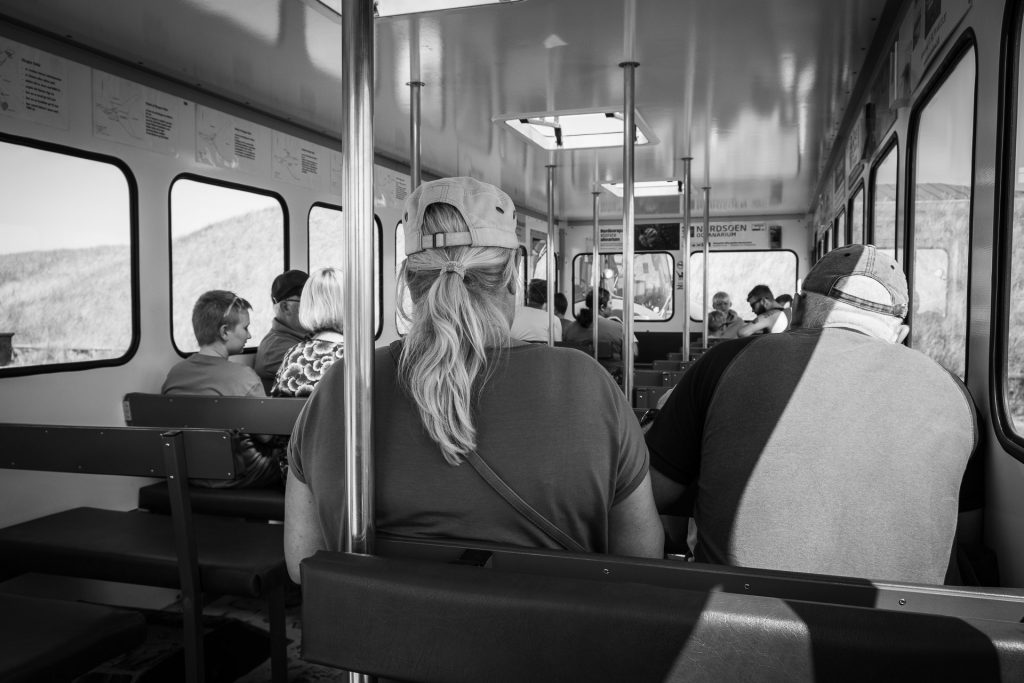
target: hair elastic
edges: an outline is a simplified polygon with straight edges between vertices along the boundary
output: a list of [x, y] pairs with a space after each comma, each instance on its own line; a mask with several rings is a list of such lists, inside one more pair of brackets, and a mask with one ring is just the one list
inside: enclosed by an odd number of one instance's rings
[[448, 261], [443, 264], [441, 271], [442, 273], [453, 272], [457, 273], [463, 280], [465, 276], [466, 268], [464, 264], [453, 261]]

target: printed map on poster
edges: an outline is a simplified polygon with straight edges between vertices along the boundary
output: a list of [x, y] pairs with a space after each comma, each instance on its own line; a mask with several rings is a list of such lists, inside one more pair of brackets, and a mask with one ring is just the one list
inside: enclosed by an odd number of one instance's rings
[[272, 134], [272, 174], [275, 179], [293, 183], [311, 189], [319, 189], [322, 183], [321, 178], [326, 177], [322, 165], [322, 154], [319, 146], [289, 135], [275, 131]]
[[67, 84], [68, 64], [65, 60], [45, 52], [33, 49], [16, 42], [0, 38], [0, 114], [11, 116], [35, 123], [42, 124], [66, 130], [68, 126]]
[[169, 155], [175, 155], [182, 99], [94, 69], [93, 74], [93, 136]]
[[267, 175], [270, 168], [269, 134], [265, 127], [197, 104], [196, 109], [196, 161], [223, 168], [236, 169], [255, 175]]

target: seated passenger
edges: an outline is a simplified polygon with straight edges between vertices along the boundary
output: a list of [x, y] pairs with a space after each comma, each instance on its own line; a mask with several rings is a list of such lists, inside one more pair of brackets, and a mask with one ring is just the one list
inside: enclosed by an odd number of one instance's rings
[[737, 331], [737, 336], [745, 337], [761, 333], [778, 333], [786, 331], [789, 326], [789, 314], [775, 299], [769, 287], [762, 284], [754, 287], [747, 296], [748, 303], [756, 316], [753, 321], [742, 326]]
[[567, 297], [561, 292], [556, 292], [554, 299], [556, 314], [562, 330], [563, 342], [566, 328], [572, 323], [571, 319], [567, 317], [568, 304]]
[[727, 323], [727, 315], [719, 310], [713, 310], [708, 313], [708, 335], [709, 339], [731, 339], [736, 338], [739, 328], [746, 324], [742, 319], [737, 318], [732, 323]]
[[731, 308], [731, 297], [726, 291], [719, 291], [714, 294], [712, 301], [712, 308], [716, 311], [722, 312], [725, 317], [725, 323], [730, 325], [743, 319], [737, 312]]
[[285, 353], [294, 345], [308, 338], [308, 332], [302, 327], [298, 317], [300, 305], [300, 295], [309, 275], [303, 271], [294, 269], [286, 271], [275, 278], [271, 288], [271, 298], [274, 310], [274, 318], [271, 325], [271, 329], [260, 342], [254, 364], [254, 369], [263, 381], [264, 389], [270, 391]]
[[[249, 329], [251, 304], [229, 291], [213, 290], [202, 294], [193, 306], [192, 325], [200, 350], [174, 365], [168, 373], [161, 389], [162, 394], [216, 395], [221, 396], [266, 396], [261, 380], [252, 369], [245, 365], [228, 360], [230, 355], [240, 353], [251, 336]], [[269, 436], [237, 434], [234, 447], [239, 475], [233, 480], [194, 480], [193, 484], [215, 488], [252, 488], [280, 484], [281, 480], [277, 458], [271, 453], [265, 454], [258, 449], [254, 441], [262, 444], [269, 441]]]
[[[619, 387], [591, 359], [575, 350], [521, 342], [509, 337], [517, 293], [517, 250], [515, 206], [502, 190], [470, 178], [449, 178], [421, 184], [406, 200], [405, 264], [399, 281], [408, 289], [416, 314], [406, 339], [376, 350], [374, 358], [374, 412], [375, 524], [378, 535], [414, 539], [460, 539], [530, 547], [565, 548], [514, 509], [480, 473], [481, 459], [538, 512], [586, 551], [660, 557], [663, 539], [650, 491], [646, 453], [640, 428]], [[345, 522], [344, 391], [345, 359], [334, 363], [309, 399], [296, 424], [289, 448], [290, 472], [286, 489], [285, 550], [290, 574], [297, 582], [299, 561], [322, 548], [339, 550]], [[570, 436], [563, 428], [568, 418], [579, 430]]]
[[[609, 342], [612, 348], [613, 358], [622, 360], [623, 328], [621, 323], [613, 319], [594, 314], [595, 302], [592, 292], [587, 298], [585, 307], [581, 308], [574, 321], [567, 326], [563, 341], [580, 346], [592, 345], [593, 339], [593, 325], [597, 325], [598, 337], [598, 342]], [[638, 343], [634, 334], [633, 345], [633, 353], [635, 357], [638, 352]], [[600, 293], [597, 310], [601, 310]], [[605, 311], [608, 305], [604, 303]], [[602, 288], [601, 292], [608, 292]]]
[[788, 294], [782, 294], [776, 297], [776, 302], [781, 305], [785, 309], [790, 309], [793, 301], [793, 297]]
[[[539, 279], [532, 279], [529, 284], [527, 291], [527, 302], [525, 306], [517, 310], [513, 319], [511, 330], [511, 338], [531, 342], [548, 342], [549, 316], [547, 310], [547, 281]], [[553, 330], [553, 341], [563, 341], [562, 326], [556, 315]]]
[[292, 347], [284, 356], [271, 391], [270, 396], [293, 397], [308, 396], [329, 367], [343, 356], [344, 347], [343, 328], [343, 306], [341, 273], [339, 269], [327, 267], [314, 271], [305, 284], [302, 291], [298, 317], [301, 326], [312, 333], [312, 339], [302, 341]]
[[967, 461], [978, 440], [973, 404], [961, 381], [921, 352], [902, 346], [909, 296], [901, 265], [871, 245], [854, 245], [830, 251], [810, 270], [794, 303], [794, 328], [784, 334], [760, 335], [713, 347], [688, 368], [647, 434], [656, 500], [662, 511], [679, 502], [688, 487], [696, 488], [697, 560], [715, 563], [896, 581], [941, 584], [947, 571], [958, 515], [958, 494]]

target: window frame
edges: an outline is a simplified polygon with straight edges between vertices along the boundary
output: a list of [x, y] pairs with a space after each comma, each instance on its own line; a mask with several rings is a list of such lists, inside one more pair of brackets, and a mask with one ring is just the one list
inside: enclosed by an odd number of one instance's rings
[[[785, 252], [790, 253], [793, 257], [795, 265], [794, 272], [794, 282], [792, 293], [795, 294], [799, 292], [797, 285], [800, 281], [800, 258], [794, 249], [709, 249], [709, 254], [714, 253], [781, 253]], [[691, 309], [690, 322], [695, 323], [704, 323], [703, 319], [697, 319], [693, 317], [693, 312]], [[704, 253], [700, 250], [692, 250], [690, 256]], [[827, 234], [833, 230], [832, 226], [822, 234]], [[824, 239], [819, 239], [818, 244], [824, 244]], [[689, 258], [686, 266], [690, 265]], [[745, 295], [741, 300], [746, 301]], [[734, 298], [734, 302], [738, 299]]]
[[861, 231], [861, 241], [856, 244], [866, 243], [867, 227], [866, 218], [867, 208], [866, 204], [867, 198], [867, 192], [863, 178], [858, 183], [855, 190], [848, 198], [846, 228], [846, 239], [847, 245], [854, 244], [852, 240], [853, 236], [852, 223], [851, 218], [855, 215], [854, 206], [856, 198], [860, 195], [862, 202], [862, 209], [860, 217]]
[[126, 162], [114, 156], [31, 138], [13, 135], [0, 131], [0, 141], [43, 151], [111, 165], [118, 169], [124, 176], [128, 191], [130, 280], [129, 289], [132, 300], [130, 309], [131, 329], [130, 341], [123, 354], [115, 358], [23, 366], [0, 366], [0, 378], [85, 370], [125, 365], [131, 361], [138, 351], [141, 339], [139, 255], [139, 191], [135, 176]]
[[[174, 175], [166, 189], [167, 205], [167, 249], [168, 307], [168, 333], [171, 346], [175, 353], [182, 358], [190, 356], [194, 351], [183, 352], [176, 344], [174, 337], [174, 298], [172, 208], [171, 194], [176, 182], [183, 179], [270, 197], [278, 201], [282, 209], [283, 233], [283, 263], [280, 273], [291, 268], [290, 241], [290, 216], [288, 204], [282, 195], [275, 191], [267, 189], [189, 172], [184, 172]], [[258, 345], [247, 346], [238, 355], [257, 353]], [[269, 286], [264, 293], [269, 298]]]
[[[664, 250], [646, 251], [639, 253], [634, 253], [634, 262], [637, 257], [643, 255], [665, 254], [671, 259], [671, 286], [673, 308], [672, 315], [664, 319], [639, 319], [634, 316], [633, 324], [660, 324], [667, 323], [674, 319], [677, 311], [675, 290], [676, 280], [676, 257], [669, 251]], [[571, 264], [570, 274], [572, 283], [571, 294], [568, 302], [569, 308], [568, 312], [572, 313], [576, 299], [576, 280], [575, 276], [577, 259], [593, 256], [593, 252], [589, 250], [580, 252], [574, 255]], [[598, 258], [619, 255], [624, 257], [624, 253], [620, 251], [613, 252], [598, 252]]]
[[[384, 296], [383, 289], [383, 231], [382, 222], [378, 214], [373, 212], [378, 249], [377, 258], [377, 306], [376, 319], [377, 323], [374, 332], [374, 340], [378, 340], [383, 333], [383, 300]], [[323, 201], [314, 201], [307, 212], [306, 233], [306, 260], [307, 266], [312, 263], [311, 257], [310, 220], [311, 213], [314, 208], [322, 208], [336, 211], [342, 214], [343, 208], [339, 205]], [[397, 233], [397, 225], [402, 225], [401, 220], [396, 226]], [[338, 266], [343, 267], [344, 263]]]
[[[896, 172], [895, 205], [896, 222], [894, 236], [894, 251], [898, 253], [901, 234], [899, 223], [900, 213], [900, 196], [901, 180], [899, 171], [900, 149], [898, 135], [894, 133], [885, 143], [876, 157], [869, 174], [868, 192], [867, 201], [870, 208], [865, 226], [865, 243], [876, 244], [876, 224], [875, 203], [877, 191], [877, 174], [880, 168], [888, 159], [889, 154], [895, 150], [896, 156]], [[903, 243], [905, 247], [905, 237]]]
[[[968, 208], [967, 261], [964, 326], [964, 376], [962, 381], [966, 384], [969, 378], [970, 340], [970, 309], [973, 269], [972, 262], [974, 227], [974, 207], [976, 182], [975, 169], [978, 120], [978, 108], [979, 62], [977, 44], [972, 29], [967, 29], [957, 39], [911, 109], [908, 125], [906, 172], [906, 186], [909, 191], [916, 187], [916, 168], [914, 151], [918, 140], [921, 114], [928, 106], [966, 55], [973, 50], [975, 60], [970, 167], [970, 203]], [[915, 248], [914, 222], [916, 201], [910, 201], [908, 196], [904, 210], [904, 260], [902, 264], [907, 280], [911, 303], [905, 320], [911, 329], [904, 343], [913, 349], [914, 326], [913, 319]]]
[[1002, 100], [1000, 111], [1002, 115], [997, 131], [996, 177], [994, 210], [993, 261], [992, 319], [989, 361], [989, 396], [992, 407], [993, 430], [1000, 444], [1009, 455], [1024, 463], [1024, 434], [1016, 432], [1009, 407], [1009, 335], [1012, 276], [1013, 221], [1016, 178], [1016, 148], [1017, 136], [1024, 135], [1024, 129], [1017, 126], [1017, 118], [1021, 111], [1019, 81], [1024, 47], [1024, 2], [1017, 1], [1005, 14], [1003, 36], [1005, 60], [1001, 60], [999, 89]]

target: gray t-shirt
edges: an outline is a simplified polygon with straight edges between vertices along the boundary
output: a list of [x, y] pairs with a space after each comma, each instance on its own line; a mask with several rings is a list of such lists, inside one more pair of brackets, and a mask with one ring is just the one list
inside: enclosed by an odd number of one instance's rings
[[[610, 508], [630, 494], [647, 474], [647, 452], [637, 420], [617, 385], [592, 359], [577, 350], [525, 344], [498, 353], [492, 373], [474, 406], [479, 455], [529, 504], [590, 551], [608, 552]], [[376, 528], [379, 534], [404, 538], [453, 539], [494, 542], [527, 547], [559, 547], [517, 512], [481, 478], [469, 463], [451, 467], [428, 435], [413, 404], [397, 384], [394, 356], [387, 347], [376, 350], [374, 377], [374, 445]], [[289, 460], [294, 474], [311, 489], [327, 548], [338, 549], [345, 498], [343, 387], [344, 359], [328, 369], [301, 413], [290, 441]]]
[[960, 381], [919, 352], [846, 329], [799, 330], [726, 342], [713, 348], [687, 371], [646, 437], [653, 467], [679, 484], [697, 483], [695, 517], [698, 529], [698, 559], [724, 564], [924, 583], [942, 583], [948, 565], [958, 513], [958, 493], [967, 462], [978, 440], [973, 406]]

